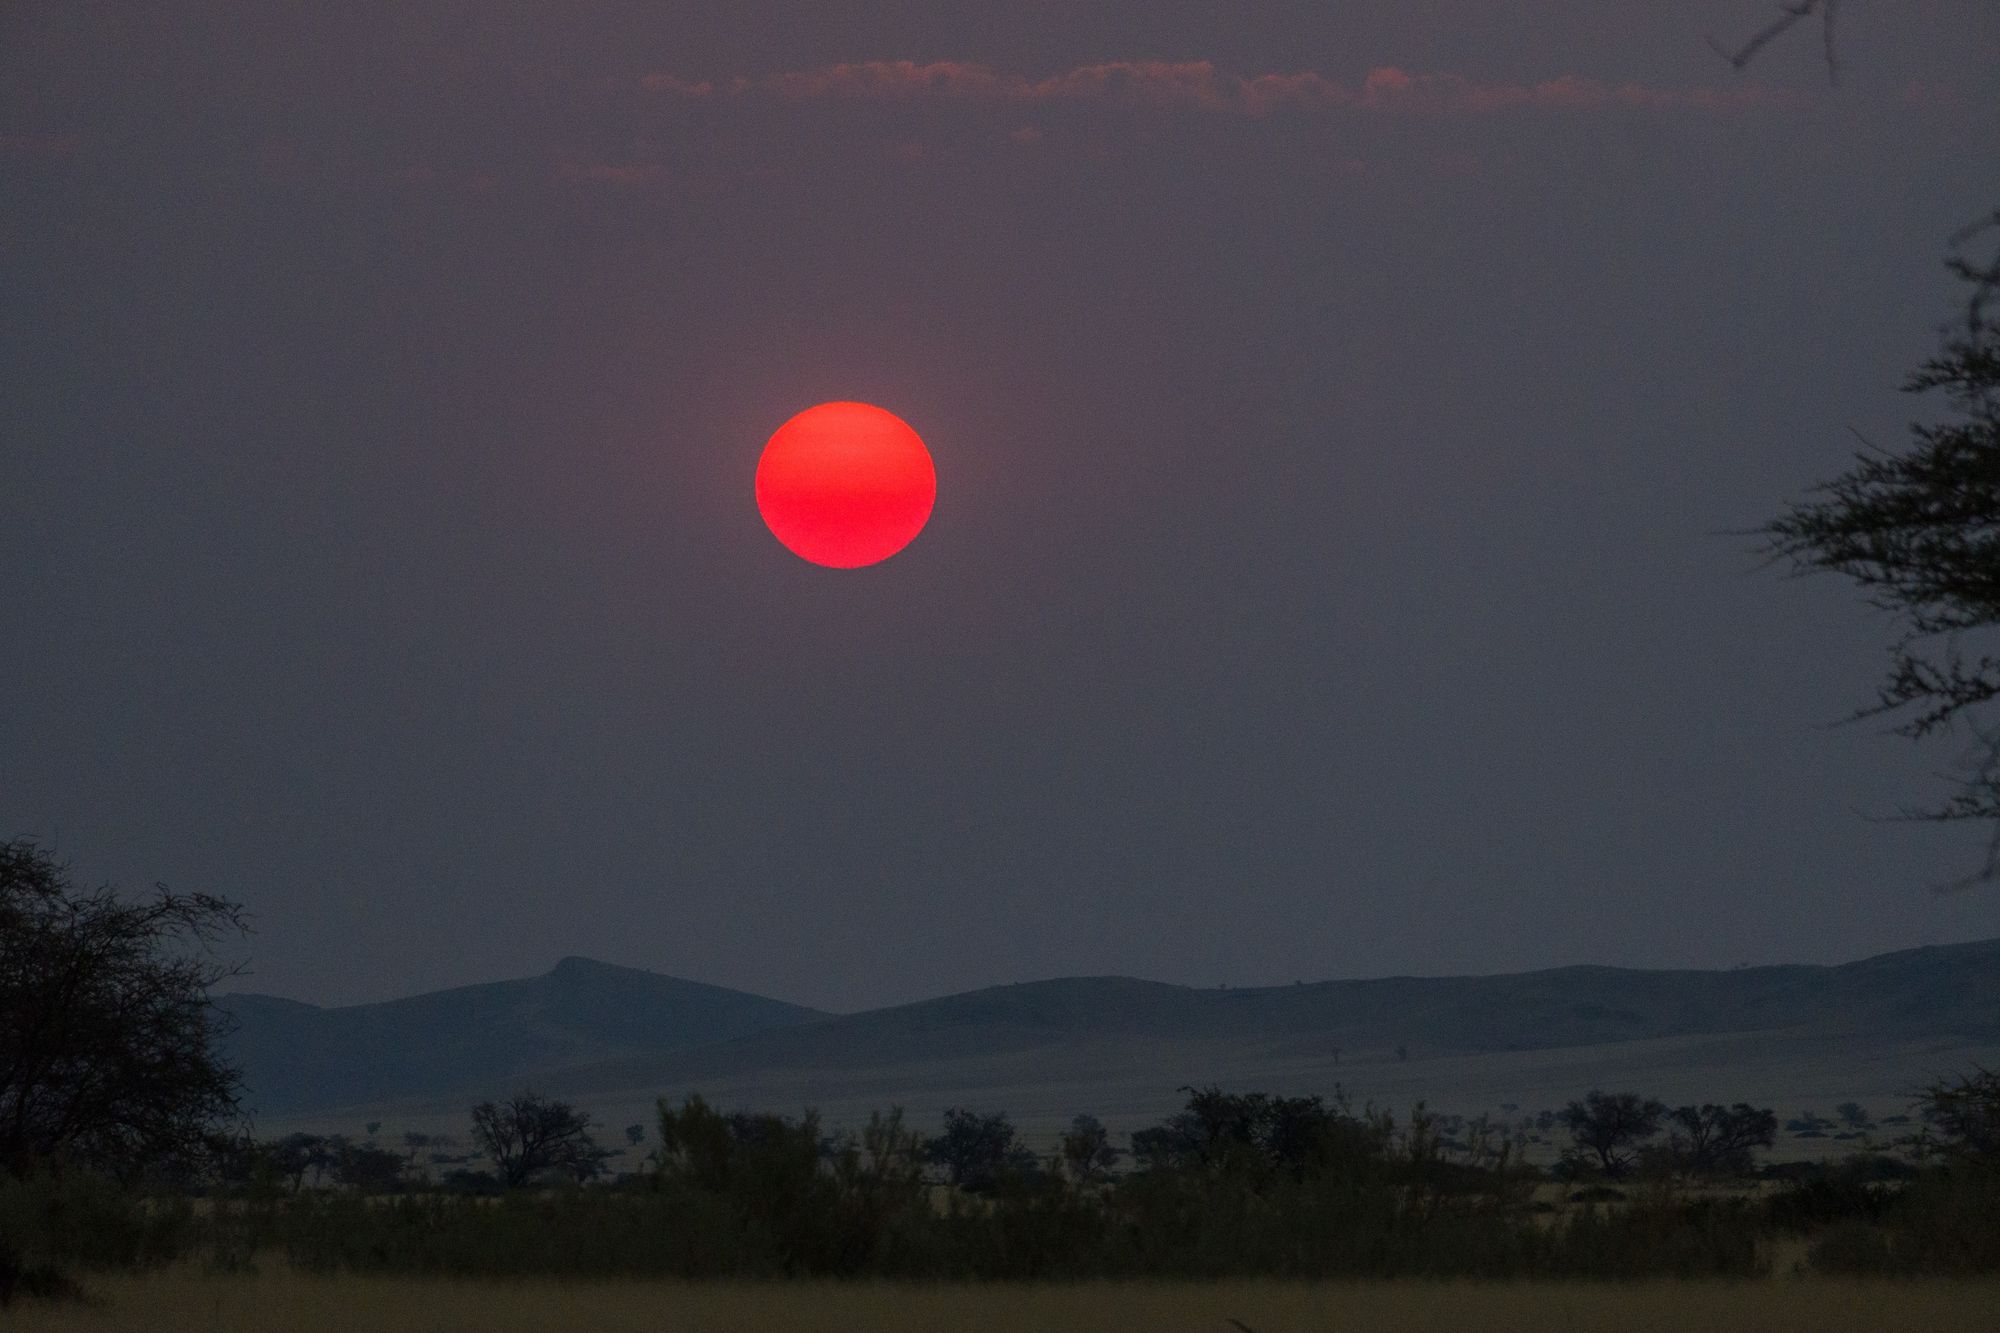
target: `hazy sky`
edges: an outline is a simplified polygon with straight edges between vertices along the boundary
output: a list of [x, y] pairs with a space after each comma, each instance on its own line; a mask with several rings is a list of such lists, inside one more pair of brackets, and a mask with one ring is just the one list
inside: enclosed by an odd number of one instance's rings
[[[1846, 5], [1839, 88], [1803, 31], [1738, 76], [1702, 40], [1755, 30], [1765, 2], [1010, 3], [181, 3], [14, 3], [0, 18], [0, 833], [55, 842], [84, 879], [226, 892], [256, 914], [253, 988], [331, 1003], [540, 971], [570, 952], [843, 1009], [1052, 974], [1125, 973], [1206, 985], [1601, 962], [1671, 966], [1846, 957], [2000, 933], [2000, 892], [1930, 893], [1978, 861], [1980, 832], [1867, 821], [1933, 795], [1954, 751], [1832, 724], [1873, 690], [1888, 630], [1844, 585], [1759, 571], [1743, 530], [1843, 466], [1859, 435], [1894, 446], [1924, 404], [1896, 393], [1958, 298], [1940, 263], [1949, 234], [2000, 201], [2000, 12], [1988, 0]], [[889, 406], [924, 434], [940, 472], [936, 515], [905, 553], [862, 572], [823, 571], [787, 554], [757, 520], [750, 478], [769, 432], [803, 406], [844, 397]]]

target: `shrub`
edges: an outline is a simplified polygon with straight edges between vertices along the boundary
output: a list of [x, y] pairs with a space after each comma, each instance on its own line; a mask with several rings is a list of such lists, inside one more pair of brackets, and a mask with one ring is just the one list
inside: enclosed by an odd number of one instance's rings
[[1955, 1276], [1985, 1275], [2000, 1272], [2000, 1169], [1983, 1163], [1958, 1162], [1947, 1168], [1927, 1173], [1907, 1185], [1883, 1218], [1897, 1269], [1914, 1273]]
[[132, 1191], [92, 1172], [35, 1172], [18, 1178], [0, 1173], [0, 1304], [16, 1294], [58, 1296], [76, 1292], [69, 1271], [148, 1267], [180, 1258], [188, 1247], [191, 1211], [185, 1200], [150, 1205]]
[[1843, 1222], [1879, 1222], [1894, 1198], [1888, 1188], [1843, 1174], [1827, 1173], [1799, 1179], [1764, 1202], [1764, 1222], [1773, 1230], [1803, 1234]]
[[1806, 1264], [1815, 1271], [1832, 1274], [1869, 1277], [1889, 1275], [1893, 1270], [1893, 1257], [1886, 1234], [1881, 1227], [1860, 1221], [1849, 1220], [1836, 1223], [1822, 1231], [1808, 1248]]

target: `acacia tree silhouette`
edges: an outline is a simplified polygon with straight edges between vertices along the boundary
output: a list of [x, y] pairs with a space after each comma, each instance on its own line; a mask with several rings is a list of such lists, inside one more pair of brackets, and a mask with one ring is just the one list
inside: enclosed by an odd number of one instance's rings
[[588, 1116], [564, 1102], [540, 1097], [525, 1090], [502, 1103], [484, 1102], [471, 1109], [473, 1141], [493, 1162], [503, 1185], [509, 1189], [523, 1186], [552, 1170], [583, 1180], [599, 1172], [604, 1155], [589, 1132]]
[[[1904, 452], [1864, 451], [1850, 469], [1763, 527], [1768, 552], [1804, 572], [1836, 572], [1860, 583], [1872, 604], [1892, 615], [1899, 629], [1888, 672], [1875, 701], [1854, 716], [1899, 715], [1898, 734], [1926, 737], [1963, 721], [1981, 745], [1981, 755], [1954, 795], [1940, 807], [1904, 813], [1914, 818], [2000, 820], [2000, 734], [1982, 725], [1972, 711], [2000, 696], [2000, 656], [1978, 637], [2000, 626], [2000, 331], [1989, 316], [2000, 281], [2000, 253], [1982, 263], [1954, 255], [1950, 267], [1972, 287], [1966, 320], [1946, 335], [1942, 349], [1904, 383], [1906, 393], [1942, 392], [1953, 412], [1947, 421], [1911, 426], [1912, 445]], [[1985, 873], [1992, 874], [2000, 849], [2000, 837], [1990, 848]], [[2000, 213], [1986, 227], [2000, 226]]]
[[175, 894], [160, 885], [149, 899], [124, 902], [109, 887], [83, 893], [72, 886], [65, 869], [30, 840], [0, 843], [0, 1169], [18, 1177], [40, 1162], [81, 1164], [129, 1178], [151, 1165], [203, 1155], [236, 1112], [239, 1075], [215, 1046], [224, 1026], [211, 1009], [208, 988], [241, 969], [212, 959], [206, 946], [247, 926], [239, 905], [209, 894]]
[[1571, 1132], [1573, 1145], [1566, 1158], [1589, 1165], [1613, 1178], [1623, 1176], [1632, 1164], [1637, 1145], [1657, 1134], [1666, 1109], [1660, 1101], [1629, 1093], [1608, 1093], [1595, 1089], [1558, 1112], [1557, 1120]]
[[[1904, 809], [1899, 818], [1929, 821], [1981, 820], [1995, 824], [1983, 867], [1960, 884], [1993, 878], [2000, 869], [2000, 730], [1984, 724], [1973, 711], [2000, 696], [2000, 655], [1981, 642], [2000, 624], [2000, 328], [1992, 317], [2000, 291], [2000, 246], [1983, 258], [1967, 248], [2000, 234], [2000, 208], [1951, 236], [1946, 265], [1968, 288], [1962, 320], [1946, 326], [1941, 350], [1904, 382], [1905, 393], [1942, 392], [1954, 415], [1941, 425], [1914, 424], [1911, 448], [1900, 454], [1867, 447], [1850, 469], [1760, 528], [1765, 555], [1791, 563], [1796, 573], [1835, 572], [1860, 583], [1872, 605], [1889, 613], [1898, 627], [1889, 669], [1874, 703], [1857, 710], [1849, 720], [1894, 714], [1897, 734], [1923, 739], [1962, 723], [1976, 740], [1955, 793], [1939, 805]], [[1791, 0], [1776, 19], [1732, 51], [1711, 38], [1709, 44], [1740, 70], [1753, 61], [1768, 43], [1815, 15], [1821, 20], [1828, 79], [1837, 81], [1836, 0]]]

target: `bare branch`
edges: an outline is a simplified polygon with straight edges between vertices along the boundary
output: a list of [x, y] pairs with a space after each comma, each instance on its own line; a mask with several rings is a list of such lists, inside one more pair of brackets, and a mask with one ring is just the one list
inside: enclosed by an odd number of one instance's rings
[[1835, 23], [1838, 0], [1795, 0], [1780, 6], [1780, 15], [1736, 48], [1726, 47], [1712, 35], [1705, 38], [1708, 46], [1738, 70], [1745, 68], [1765, 46], [1799, 23], [1818, 13], [1822, 22], [1824, 58], [1830, 83], [1837, 84], [1839, 70], [1836, 50]]
[[1712, 34], [1706, 37], [1707, 44], [1739, 71], [1748, 64], [1764, 46], [1812, 14], [1818, 8], [1819, 0], [1796, 0], [1798, 2], [1782, 6], [1780, 16], [1755, 34], [1734, 51], [1724, 46]]

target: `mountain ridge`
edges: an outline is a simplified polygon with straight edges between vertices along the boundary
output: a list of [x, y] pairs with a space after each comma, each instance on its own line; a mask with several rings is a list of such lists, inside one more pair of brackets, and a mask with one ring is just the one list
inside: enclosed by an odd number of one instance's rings
[[519, 1082], [564, 1065], [640, 1052], [657, 1053], [828, 1016], [820, 1011], [732, 989], [570, 956], [539, 976], [481, 983], [358, 1005], [324, 1007], [250, 991], [216, 995], [215, 1004], [234, 1027], [222, 1036], [223, 1050], [244, 1069], [245, 1107], [255, 1113], [291, 1113], [328, 1105], [437, 1094], [462, 1088]]
[[1198, 988], [1123, 976], [1069, 977], [994, 986], [848, 1014], [833, 1014], [742, 992], [571, 956], [538, 977], [475, 985], [367, 1005], [321, 1008], [249, 992], [218, 998], [239, 1022], [231, 1054], [242, 1054], [250, 1103], [263, 1111], [294, 1114], [367, 1104], [416, 1104], [495, 1095], [525, 1084], [564, 1095], [726, 1088], [845, 1089], [968, 1079], [974, 1069], [1033, 1071], [1114, 1062], [1128, 1071], [1228, 1065], [1232, 1069], [1386, 1066], [1395, 1061], [1702, 1043], [1760, 1034], [1825, 1051], [1950, 1039], [2000, 1047], [2000, 939], [1902, 950], [1838, 964], [1780, 964], [1719, 970], [1630, 968], [1588, 964], [1477, 976], [1398, 976], [1245, 988]]

